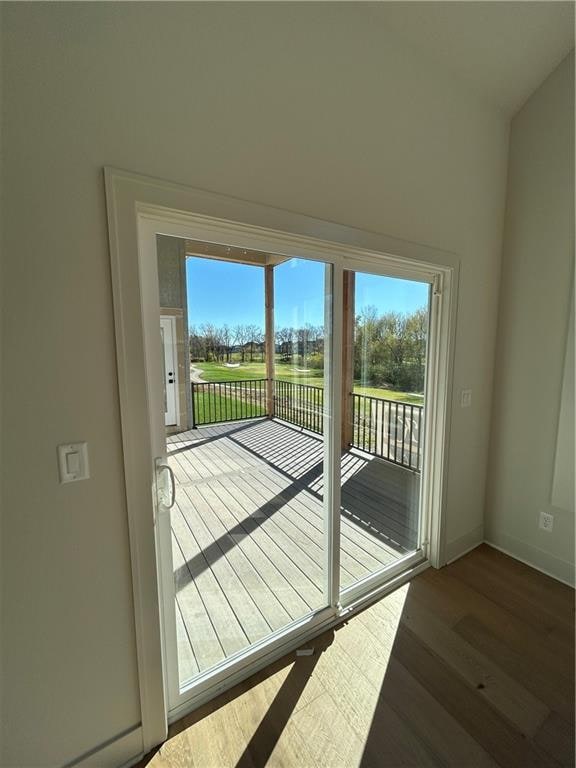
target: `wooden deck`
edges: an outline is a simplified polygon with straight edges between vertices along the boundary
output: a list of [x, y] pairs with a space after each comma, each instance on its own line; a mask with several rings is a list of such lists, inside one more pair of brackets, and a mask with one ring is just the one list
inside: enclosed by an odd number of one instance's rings
[[[323, 604], [323, 445], [321, 439], [277, 421], [259, 420], [205, 427], [168, 437], [168, 459], [177, 479], [177, 501], [172, 511], [174, 573], [176, 588], [179, 666], [181, 683]], [[415, 549], [417, 538], [418, 475], [353, 449], [342, 456], [341, 583], [346, 587]]]

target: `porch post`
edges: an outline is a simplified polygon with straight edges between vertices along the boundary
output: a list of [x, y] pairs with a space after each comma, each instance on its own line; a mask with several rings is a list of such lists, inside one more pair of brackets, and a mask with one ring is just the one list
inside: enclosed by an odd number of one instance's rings
[[355, 272], [348, 270], [344, 270], [343, 275], [343, 329], [342, 340], [343, 346], [342, 363], [343, 367], [342, 376], [342, 406], [341, 410], [342, 420], [341, 434], [342, 438], [342, 450], [347, 451], [352, 442], [353, 436], [353, 407], [352, 395], [354, 380], [354, 332], [355, 310]]
[[267, 414], [269, 418], [273, 418], [274, 414], [274, 386], [275, 364], [275, 339], [274, 316], [274, 265], [267, 265], [264, 267], [265, 273], [265, 346], [266, 368], [266, 396]]

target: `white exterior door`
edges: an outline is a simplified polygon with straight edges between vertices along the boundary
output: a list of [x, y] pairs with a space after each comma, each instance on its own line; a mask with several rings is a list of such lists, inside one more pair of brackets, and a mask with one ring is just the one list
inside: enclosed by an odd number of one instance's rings
[[178, 390], [177, 367], [176, 332], [176, 318], [171, 316], [161, 316], [160, 321], [160, 326], [163, 354], [163, 377], [165, 426], [173, 426], [178, 424]]

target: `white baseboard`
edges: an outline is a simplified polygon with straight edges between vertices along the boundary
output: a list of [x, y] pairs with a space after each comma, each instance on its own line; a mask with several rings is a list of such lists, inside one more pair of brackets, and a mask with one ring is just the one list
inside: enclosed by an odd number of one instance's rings
[[141, 724], [126, 730], [80, 756], [74, 760], [66, 764], [65, 768], [128, 768], [138, 762], [144, 756]]
[[446, 548], [446, 564], [449, 564], [471, 551], [484, 542], [484, 530], [482, 525], [459, 538], [447, 543]]
[[571, 587], [575, 586], [575, 565], [565, 561], [527, 543], [504, 534], [499, 534], [491, 539], [487, 539], [485, 543], [544, 574], [553, 578]]

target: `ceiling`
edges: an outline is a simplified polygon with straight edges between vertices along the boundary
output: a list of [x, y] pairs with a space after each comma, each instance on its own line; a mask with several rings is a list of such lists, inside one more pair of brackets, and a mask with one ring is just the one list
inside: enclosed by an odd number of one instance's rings
[[223, 261], [229, 261], [250, 265], [263, 266], [270, 265], [272, 266], [280, 264], [291, 258], [280, 254], [270, 253], [256, 250], [218, 244], [201, 241], [185, 239], [185, 253], [186, 257], [197, 257], [215, 259]]
[[424, 2], [387, 2], [361, 3], [370, 21], [385, 32], [385, 39], [393, 39], [416, 54], [450, 73], [472, 90], [507, 112], [515, 113], [574, 46], [574, 3], [550, 0], [510, 2], [496, 0], [481, 2], [468, 1], [438, 2], [429, 0]]

